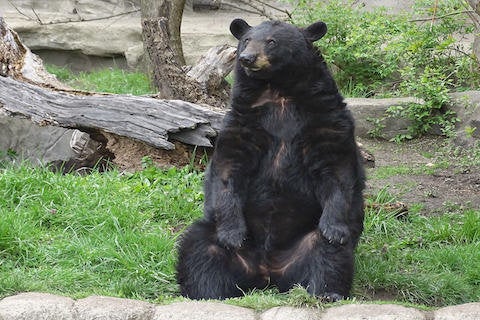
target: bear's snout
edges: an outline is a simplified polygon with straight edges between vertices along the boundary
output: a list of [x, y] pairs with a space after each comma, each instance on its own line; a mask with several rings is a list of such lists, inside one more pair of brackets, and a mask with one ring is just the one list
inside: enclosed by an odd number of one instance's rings
[[239, 57], [239, 62], [245, 67], [251, 67], [254, 65], [257, 58], [257, 54], [251, 53], [247, 53], [243, 52]]

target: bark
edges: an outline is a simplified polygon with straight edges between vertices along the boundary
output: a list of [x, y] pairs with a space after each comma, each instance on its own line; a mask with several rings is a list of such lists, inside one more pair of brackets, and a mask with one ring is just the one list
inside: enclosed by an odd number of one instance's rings
[[158, 89], [158, 97], [165, 99], [179, 99], [195, 103], [204, 103], [219, 107], [225, 107], [228, 99], [228, 86], [223, 79], [233, 68], [234, 58], [233, 59], [234, 49], [223, 47], [216, 49], [213, 54], [207, 54], [208, 58], [203, 64], [216, 64], [212, 67], [207, 67], [206, 76], [201, 76], [198, 71], [192, 75], [186, 75], [183, 66], [184, 62], [181, 48], [180, 27], [185, 0], [174, 0], [170, 1], [164, 0], [157, 1], [151, 0], [142, 0], [142, 32], [144, 47], [149, 63], [149, 68], [153, 83]]
[[469, 3], [472, 8], [475, 12], [473, 15], [474, 22], [476, 27], [475, 32], [473, 46], [473, 52], [476, 57], [477, 57], [477, 60], [480, 64], [480, 0], [468, 0]]
[[[149, 73], [151, 74], [153, 83], [159, 91], [158, 96], [165, 99], [182, 99], [193, 102], [197, 101], [201, 95], [201, 90], [195, 83], [187, 80], [185, 75], [181, 67], [184, 63], [183, 53], [181, 44], [180, 29], [182, 16], [183, 12], [184, 0], [141, 0], [141, 13], [142, 33], [144, 48], [147, 58], [147, 62]], [[184, 84], [184, 86], [179, 86], [179, 84]]]
[[144, 43], [152, 67], [153, 81], [159, 91], [159, 97], [166, 99], [182, 99], [193, 102], [200, 100], [202, 92], [198, 84], [188, 79], [177, 60], [176, 54], [170, 46], [167, 22], [166, 18], [161, 18], [157, 19], [143, 19], [142, 24]]
[[0, 15], [0, 76], [5, 76], [31, 81], [40, 84], [57, 88], [65, 89], [68, 87], [61, 83], [52, 75], [46, 71], [40, 58], [29, 50], [21, 41], [17, 33], [9, 28], [2, 17]]
[[185, 4], [185, 0], [141, 0], [141, 14], [142, 20], [156, 20], [161, 18], [165, 18], [167, 22], [167, 26], [166, 28], [169, 41], [175, 57], [179, 65], [184, 65], [185, 63], [182, 46], [181, 37], [181, 23]]
[[153, 67], [153, 81], [159, 90], [158, 98], [167, 99], [179, 99], [195, 103], [203, 103], [218, 107], [225, 107], [228, 99], [229, 86], [225, 83], [224, 78], [233, 68], [235, 57], [235, 49], [228, 46], [223, 46], [212, 48], [187, 75], [183, 68], [177, 63], [174, 51], [170, 48], [166, 20], [163, 18], [150, 20], [143, 20], [143, 31], [144, 42]]
[[93, 94], [83, 95], [54, 91], [44, 88], [5, 77], [0, 77], [0, 109], [11, 116], [27, 117], [37, 124], [45, 126], [50, 125], [73, 129], [77, 129], [95, 136], [102, 135], [107, 132], [144, 142], [149, 145], [168, 150], [174, 150], [174, 140], [194, 145], [212, 147], [211, 139], [215, 137], [223, 117], [223, 112], [179, 100], [162, 100], [146, 97], [138, 97], [127, 95], [107, 95]]

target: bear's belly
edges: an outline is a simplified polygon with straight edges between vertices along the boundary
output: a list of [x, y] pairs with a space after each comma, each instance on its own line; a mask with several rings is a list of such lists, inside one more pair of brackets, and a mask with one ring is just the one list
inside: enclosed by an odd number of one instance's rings
[[249, 231], [249, 238], [261, 248], [267, 251], [277, 249], [283, 249], [294, 243], [296, 239], [317, 228], [319, 217], [313, 205], [304, 203], [306, 202], [293, 204], [292, 202], [287, 203], [280, 198], [274, 199], [268, 203], [259, 203], [246, 209], [246, 213], [247, 227]]
[[262, 157], [255, 175], [251, 179], [247, 190], [248, 198], [246, 203], [245, 214], [250, 237], [261, 249], [268, 250], [280, 249], [291, 245], [295, 240], [316, 229], [322, 211], [320, 205], [315, 199], [311, 178], [303, 162], [303, 153], [301, 141], [303, 136], [303, 122], [293, 103], [289, 102], [281, 105], [271, 103], [264, 107], [265, 113], [260, 122], [266, 134], [270, 137], [268, 146], [264, 146]]
[[287, 187], [282, 190], [277, 187], [273, 187], [266, 182], [261, 186], [259, 185], [249, 190], [249, 197], [244, 211], [250, 238], [264, 250], [281, 249], [290, 245], [297, 239], [309, 232], [317, 228], [322, 210], [319, 204], [314, 200], [312, 196]]

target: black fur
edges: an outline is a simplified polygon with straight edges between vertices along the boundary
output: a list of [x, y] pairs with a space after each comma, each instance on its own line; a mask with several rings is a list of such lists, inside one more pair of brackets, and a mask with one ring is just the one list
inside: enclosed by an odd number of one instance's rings
[[274, 285], [284, 292], [296, 284], [304, 286], [311, 294], [333, 300], [348, 296], [352, 284], [354, 251], [363, 228], [363, 203], [364, 173], [354, 137], [354, 122], [321, 56], [312, 43], [326, 34], [326, 25], [321, 21], [303, 29], [281, 22], [265, 22], [253, 28], [243, 20], [237, 19], [232, 22], [230, 29], [239, 40], [231, 107], [224, 120], [224, 127], [217, 138], [216, 147], [206, 174], [204, 218], [190, 226], [180, 240], [177, 274], [182, 295], [195, 299], [238, 297], [250, 289]]

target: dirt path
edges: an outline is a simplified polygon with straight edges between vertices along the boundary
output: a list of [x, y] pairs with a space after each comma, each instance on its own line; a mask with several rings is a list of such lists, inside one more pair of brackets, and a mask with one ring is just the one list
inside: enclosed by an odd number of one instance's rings
[[366, 194], [374, 194], [383, 188], [388, 187], [388, 192], [394, 195], [409, 207], [413, 205], [421, 205], [423, 213], [427, 215], [438, 214], [456, 210], [469, 209], [480, 210], [480, 150], [468, 150], [466, 154], [457, 154], [454, 148], [448, 146], [447, 141], [439, 138], [424, 138], [401, 144], [382, 141], [364, 140], [360, 141], [376, 157], [376, 168], [366, 170], [368, 177]]

